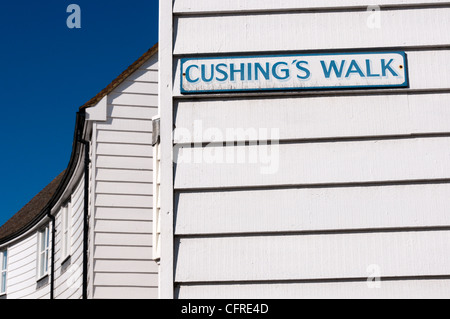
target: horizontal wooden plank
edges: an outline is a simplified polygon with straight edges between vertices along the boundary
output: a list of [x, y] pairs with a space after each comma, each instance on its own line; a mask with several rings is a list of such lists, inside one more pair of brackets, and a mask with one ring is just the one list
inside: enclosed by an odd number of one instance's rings
[[102, 168], [97, 168], [96, 173], [96, 181], [108, 181], [131, 182], [142, 182], [151, 183], [153, 179], [153, 171], [133, 170], [110, 169]]
[[7, 299], [43, 299], [43, 297], [49, 298], [50, 285], [45, 285], [41, 290], [36, 290], [36, 279], [32, 280], [26, 281], [18, 285], [12, 286], [8, 286], [7, 295]]
[[104, 143], [98, 143], [96, 151], [97, 155], [108, 155], [127, 156], [134, 157], [132, 156], [143, 157], [152, 157], [152, 152], [153, 150], [151, 145], [124, 144]]
[[450, 288], [450, 280], [406, 280], [404, 281], [381, 281], [379, 288], [372, 288], [374, 283], [360, 282], [316, 283], [257, 284], [201, 285], [181, 285], [177, 290], [177, 297], [181, 299], [245, 299], [249, 297], [257, 299], [447, 299]]
[[142, 70], [149, 70], [158, 71], [159, 67], [158, 58], [158, 54], [156, 54], [152, 57], [142, 65], [139, 69]]
[[366, 96], [316, 97], [269, 99], [242, 99], [181, 101], [176, 104], [175, 133], [176, 142], [210, 142], [266, 140], [275, 137], [282, 140], [350, 137], [407, 135], [450, 132], [450, 94], [403, 95]]
[[94, 258], [97, 259], [104, 259], [125, 260], [129, 259], [134, 260], [152, 260], [152, 247], [133, 247], [111, 246], [105, 246], [95, 245]]
[[9, 254], [8, 255], [8, 265], [13, 265], [14, 263], [21, 262], [25, 259], [29, 258], [29, 256], [34, 256], [37, 249], [37, 233], [35, 233], [30, 236], [8, 247]]
[[[80, 219], [83, 214], [84, 208], [84, 196], [80, 196], [75, 202], [73, 198], [72, 201], [72, 213], [73, 223]], [[58, 219], [61, 220], [62, 220], [62, 216]]]
[[[450, 58], [450, 50], [442, 50], [434, 51], [408, 51], [407, 53], [410, 88], [405, 91], [420, 90], [418, 91], [447, 90], [450, 86], [450, 67], [447, 62]], [[182, 96], [180, 92], [180, 61], [178, 58], [177, 63], [177, 68], [174, 80], [174, 96]], [[196, 95], [196, 97], [211, 97], [208, 95]], [[370, 92], [376, 92], [376, 90], [371, 89]], [[239, 94], [234, 94], [233, 96], [239, 97]], [[303, 94], [309, 93], [306, 91], [302, 91]], [[273, 94], [273, 92], [265, 92], [268, 94]]]
[[[8, 260], [8, 285], [13, 286], [21, 283], [26, 280], [31, 278], [35, 280], [36, 278], [36, 252], [34, 255], [27, 258], [11, 264], [10, 264]], [[9, 255], [13, 255], [15, 253], [12, 251], [8, 251]]]
[[84, 189], [82, 188], [80, 188], [76, 190], [76, 193], [73, 193], [71, 199], [72, 215], [75, 215], [77, 211], [78, 210], [79, 210], [84, 200]]
[[107, 103], [109, 104], [116, 105], [135, 106], [139, 106], [158, 107], [158, 98], [157, 94], [153, 95], [138, 94], [116, 93], [112, 93], [108, 95]]
[[[108, 233], [95, 233], [95, 241], [96, 245], [101, 245], [124, 246], [137, 246], [152, 247], [152, 236], [149, 230], [134, 229], [128, 230], [123, 230], [123, 232], [129, 232], [129, 234], [119, 233], [115, 229]], [[95, 230], [98, 231], [104, 231], [104, 228], [109, 226], [102, 222], [96, 221], [96, 228], [98, 223], [101, 230]], [[128, 224], [126, 227], [130, 227]], [[105, 231], [110, 231], [108, 229]], [[112, 232], [117, 232], [113, 234]]]
[[140, 144], [151, 145], [152, 134], [148, 132], [123, 132], [99, 130], [97, 132], [97, 142], [99, 143], [103, 142], [108, 143], [121, 143], [136, 144]]
[[114, 90], [114, 93], [126, 93], [147, 94], [158, 94], [158, 83], [152, 82], [136, 82], [127, 80], [123, 82]]
[[[21, 259], [17, 261], [13, 262], [8, 261], [8, 278], [14, 278], [18, 276], [20, 276], [30, 271], [31, 271], [35, 270], [36, 264], [36, 258], [35, 256], [37, 252], [35, 252], [34, 255], [27, 256], [27, 258]], [[13, 254], [11, 251], [8, 253]]]
[[[64, 281], [61, 281], [61, 287], [56, 284], [55, 291], [55, 299], [82, 299], [82, 293], [83, 279], [81, 271], [76, 271], [78, 272], [68, 279], [64, 278]], [[79, 269], [83, 268], [81, 264]], [[70, 273], [67, 275], [71, 275]]]
[[107, 114], [108, 117], [117, 118], [141, 119], [145, 119], [150, 120], [158, 113], [157, 107], [148, 107], [128, 106], [108, 105]]
[[146, 82], [158, 83], [158, 71], [142, 69], [139, 69], [129, 76], [127, 77], [127, 81]]
[[215, 16], [192, 17], [184, 16], [176, 18], [177, 34], [174, 44], [174, 54], [183, 54], [279, 51], [296, 50], [305, 50], [394, 47], [439, 46], [450, 44], [450, 33], [443, 31], [449, 29], [450, 13], [450, 8], [420, 9], [381, 11], [381, 23], [377, 25], [372, 23], [373, 12], [359, 11], [348, 12], [302, 13], [228, 16]]
[[133, 287], [158, 287], [158, 278], [157, 274], [144, 274], [140, 273], [136, 274], [132, 273], [125, 274], [103, 273], [96, 273], [94, 279], [94, 285], [120, 287], [118, 286]]
[[[110, 220], [102, 220], [96, 219], [95, 224], [95, 232], [104, 232], [112, 234], [120, 234], [118, 233], [127, 234], [150, 234], [152, 230], [152, 222], [142, 221], [134, 221], [116, 220], [118, 221]], [[121, 244], [124, 245], [132, 245], [132, 242], [123, 241]], [[148, 238], [142, 238], [139, 240], [148, 240]], [[148, 245], [151, 242], [147, 242]]]
[[139, 169], [146, 170], [152, 169], [152, 158], [136, 157], [126, 157], [112, 156], [99, 155], [97, 158], [97, 168], [107, 168], [130, 169]]
[[95, 202], [96, 206], [111, 207], [119, 207], [142, 208], [152, 208], [152, 196], [143, 196], [121, 195], [113, 195], [97, 194]]
[[82, 176], [78, 182], [78, 183], [76, 187], [73, 191], [71, 196], [73, 201], [74, 198], [81, 198], [84, 193], [84, 176]]
[[131, 260], [94, 260], [94, 271], [99, 272], [130, 273], [158, 273], [158, 265], [153, 261], [147, 261], [137, 260], [139, 261]]
[[390, 277], [444, 275], [450, 275], [450, 255], [446, 253], [450, 250], [450, 231], [431, 231], [427, 232], [374, 233], [301, 236], [262, 236], [206, 238], [178, 238], [176, 245], [177, 262], [176, 273], [176, 282], [226, 282], [231, 281], [300, 280], [358, 278], [366, 278], [374, 272], [372, 265], [377, 265], [377, 273], [382, 277]]
[[112, 182], [97, 182], [96, 189], [96, 194], [114, 194], [137, 195], [152, 195], [153, 188], [152, 184], [146, 183], [142, 183]]
[[352, 141], [338, 142], [284, 144], [274, 145], [256, 145], [231, 147], [215, 146], [192, 148], [186, 147], [176, 151], [175, 189], [263, 186], [350, 183], [377, 182], [408, 180], [450, 179], [450, 137], [441, 138], [430, 138]]
[[15, 286], [27, 281], [35, 281], [36, 279], [36, 263], [28, 263], [20, 268], [20, 272], [16, 269], [8, 270], [7, 276], [8, 282], [7, 280], [8, 287], [11, 286]]
[[[6, 299], [14, 300], [23, 299], [21, 300], [34, 299], [39, 299], [37, 295], [36, 284], [36, 280], [34, 277], [34, 282], [32, 279], [28, 280], [16, 285], [8, 285]], [[49, 285], [43, 287], [42, 291], [38, 292], [45, 294], [49, 292]]]
[[[309, 0], [300, 2], [297, 0], [248, 0], [244, 1], [234, 0], [226, 0], [218, 2], [214, 2], [209, 0], [174, 0], [174, 13], [214, 13], [225, 12], [230, 13], [235, 12], [268, 11], [291, 10], [306, 10], [330, 8], [339, 9], [361, 7], [368, 7], [374, 5], [374, 2], [367, 0]], [[448, 3], [448, 0], [379, 0], [375, 3], [379, 6], [425, 5], [436, 4], [443, 4]]]
[[94, 299], [113, 299], [117, 300], [118, 299], [158, 299], [158, 288], [154, 287], [153, 288], [149, 287], [112, 287], [94, 286]]
[[57, 295], [63, 293], [67, 295], [66, 290], [74, 290], [82, 287], [82, 257], [76, 263], [73, 255], [72, 255], [69, 262], [62, 265], [60, 262], [56, 262], [55, 276], [56, 292]]
[[118, 131], [127, 131], [148, 132], [152, 132], [152, 124], [151, 120], [135, 119], [118, 119], [110, 118], [106, 120], [108, 121], [96, 123], [99, 130]]
[[35, 261], [36, 257], [37, 248], [37, 244], [35, 244], [35, 246], [31, 248], [21, 251], [17, 251], [8, 249], [8, 266], [9, 270], [11, 273], [17, 270], [18, 273], [24, 271], [24, 267]]
[[412, 185], [344, 188], [302, 189], [292, 189], [195, 193], [182, 193], [177, 195], [177, 205], [175, 233], [179, 235], [197, 234], [280, 232], [319, 231], [362, 229], [406, 228], [415, 227], [450, 226], [450, 217], [447, 210], [450, 205], [450, 184], [438, 184], [436, 185]]
[[96, 218], [100, 219], [123, 220], [152, 221], [152, 210], [147, 208], [116, 208], [100, 207], [96, 207]]

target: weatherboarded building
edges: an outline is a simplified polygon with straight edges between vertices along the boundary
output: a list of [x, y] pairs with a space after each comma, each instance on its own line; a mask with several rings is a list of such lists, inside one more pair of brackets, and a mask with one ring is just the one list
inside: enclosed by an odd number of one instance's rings
[[381, 0], [376, 7], [366, 0], [246, 0], [177, 0], [160, 2], [160, 41], [89, 102], [80, 108], [76, 121], [72, 154], [68, 168], [0, 229], [0, 298], [407, 298], [447, 298], [450, 290], [450, 93], [450, 33], [450, 2], [435, 0]]
[[446, 1], [382, 0], [377, 7], [365, 0], [292, 1], [256, 0], [243, 1], [175, 0], [161, 2], [160, 40], [161, 176], [161, 295], [170, 298], [217, 298], [388, 297], [448, 297], [450, 289], [450, 220], [449, 209], [450, 147], [450, 35], [447, 31], [450, 18], [450, 4]]
[[67, 169], [63, 172], [4, 225], [0, 229], [1, 277], [1, 299], [27, 299], [134, 298], [158, 298], [158, 265], [153, 261], [152, 252], [152, 179], [152, 117], [158, 114], [158, 49], [156, 45], [147, 52], [94, 98], [81, 107], [77, 115], [71, 159]]

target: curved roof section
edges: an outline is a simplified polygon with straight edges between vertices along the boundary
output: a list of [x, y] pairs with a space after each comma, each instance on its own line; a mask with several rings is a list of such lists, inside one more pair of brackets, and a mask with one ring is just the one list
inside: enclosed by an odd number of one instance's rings
[[158, 52], [158, 43], [157, 43], [145, 53], [137, 60], [131, 65], [115, 79], [105, 88], [101, 91], [94, 97], [82, 106], [81, 105], [80, 110], [97, 105], [104, 97], [110, 93], [122, 83], [129, 76], [138, 69], [151, 57]]
[[5, 238], [10, 236], [21, 230], [23, 226], [31, 222], [45, 209], [51, 198], [52, 198], [61, 182], [64, 175], [66, 171], [63, 171], [48, 185], [40, 192], [27, 204], [18, 212], [2, 226], [0, 228], [0, 238]]
[[81, 138], [80, 133], [85, 125], [84, 116], [84, 110], [89, 107], [95, 106], [98, 102], [111, 92], [124, 81], [129, 76], [153, 56], [158, 52], [158, 44], [156, 44], [131, 65], [115, 79], [109, 85], [81, 107], [77, 115], [71, 158], [67, 169], [61, 173], [47, 186], [40, 192], [27, 204], [0, 228], [0, 244], [7, 242], [22, 234], [37, 223], [46, 216], [46, 212], [52, 205], [56, 203], [73, 174], [81, 151], [79, 140]]

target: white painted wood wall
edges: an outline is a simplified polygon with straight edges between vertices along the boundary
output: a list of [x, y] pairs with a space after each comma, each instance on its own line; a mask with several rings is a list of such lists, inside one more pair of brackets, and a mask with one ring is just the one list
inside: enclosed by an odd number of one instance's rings
[[71, 196], [71, 206], [70, 249], [71, 255], [69, 259], [63, 263], [64, 259], [62, 255], [62, 233], [63, 229], [61, 212], [56, 215], [56, 226], [57, 232], [55, 250], [55, 288], [54, 297], [57, 299], [82, 299], [83, 244], [83, 229], [84, 207], [84, 176], [82, 176]]
[[95, 179], [92, 190], [95, 198], [91, 217], [92, 229], [91, 237], [92, 259], [90, 281], [94, 299], [117, 298], [158, 298], [158, 266], [152, 259], [152, 168], [152, 117], [158, 114], [158, 74], [157, 55], [148, 61], [107, 97], [107, 122], [94, 122], [92, 143], [93, 147], [93, 163]]
[[[71, 258], [63, 263], [64, 259], [61, 252], [62, 229], [61, 220], [61, 209], [56, 214], [56, 229], [55, 256], [55, 290], [54, 295], [56, 299], [80, 299], [82, 295], [82, 260], [83, 220], [84, 180], [82, 177], [75, 185], [73, 193], [66, 195], [72, 204], [71, 217]], [[7, 299], [50, 299], [50, 276], [38, 282], [37, 279], [37, 257], [38, 243], [37, 241], [39, 228], [29, 232], [29, 234], [8, 245]], [[51, 231], [51, 224], [47, 218], [43, 218], [43, 225], [50, 225], [50, 233]], [[51, 253], [49, 256], [49, 272], [50, 274]], [[50, 235], [50, 248], [52, 244]]]
[[[162, 90], [163, 108], [173, 104], [174, 126], [195, 133], [194, 123], [200, 121], [204, 132], [210, 129], [279, 129], [280, 144], [271, 146], [269, 150], [279, 158], [277, 174], [262, 175], [259, 164], [234, 164], [176, 163], [173, 184], [175, 229], [173, 235], [175, 249], [173, 253], [176, 298], [312, 298], [355, 297], [360, 298], [447, 297], [450, 290], [450, 199], [450, 32], [450, 2], [435, 0], [390, 0], [376, 1], [381, 7], [381, 28], [369, 28], [367, 22], [372, 13], [366, 10], [373, 2], [365, 0], [292, 1], [282, 0], [175, 0], [171, 13], [163, 12], [163, 16], [173, 17], [174, 41], [161, 39], [161, 50], [173, 48], [174, 73], [160, 85], [174, 88], [171, 94]], [[305, 52], [361, 49], [381, 51], [404, 50], [409, 58], [410, 89], [254, 94], [182, 96], [179, 89], [179, 62], [182, 57]], [[179, 153], [173, 152], [177, 162], [183, 155], [217, 154], [230, 149], [247, 153], [261, 150], [261, 145], [194, 147], [187, 143]], [[380, 288], [370, 289], [366, 280], [373, 274], [371, 265], [376, 265], [382, 280]], [[163, 210], [170, 212], [170, 196], [163, 194]], [[161, 72], [172, 71], [169, 58], [161, 67]], [[196, 142], [211, 143], [212, 136], [201, 136]], [[168, 123], [161, 139], [169, 143]], [[162, 22], [163, 33], [168, 35], [171, 25]], [[172, 284], [169, 274], [164, 279], [168, 290]], [[214, 142], [227, 141], [216, 136]]]
[[37, 242], [38, 234], [36, 230], [33, 233], [8, 247], [8, 262], [7, 285], [7, 299], [49, 299], [50, 291], [50, 284], [45, 284], [40, 287], [37, 283]]
[[[90, 220], [88, 276], [88, 297], [105, 299], [144, 298], [158, 298], [158, 268], [152, 257], [152, 127], [151, 118], [158, 114], [158, 65], [156, 56], [150, 59], [107, 97], [107, 108], [106, 121], [93, 121], [93, 134], [91, 143], [90, 210]], [[64, 196], [71, 199], [72, 208], [71, 257], [64, 264], [61, 250], [62, 240], [62, 218], [60, 210], [56, 214], [55, 273], [55, 299], [80, 299], [82, 294], [84, 190], [84, 177], [76, 183], [72, 193]], [[7, 299], [48, 299], [50, 295], [50, 278], [43, 283], [38, 284], [36, 280], [37, 232], [33, 232], [8, 246], [8, 266]]]

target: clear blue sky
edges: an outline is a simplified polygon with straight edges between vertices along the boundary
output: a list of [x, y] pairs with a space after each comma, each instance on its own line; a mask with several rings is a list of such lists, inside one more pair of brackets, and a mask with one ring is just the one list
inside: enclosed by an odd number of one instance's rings
[[[76, 113], [78, 108], [94, 96], [158, 41], [158, 0], [50, 0], [38, 1], [27, 0], [23, 1], [3, 1], [0, 7], [0, 68], [1, 150], [0, 162], [1, 178], [0, 225], [2, 225], [60, 173], [66, 168], [70, 158], [74, 131]], [[65, 23], [69, 15], [66, 11], [69, 4], [78, 4], [81, 9], [81, 29], [69, 29]]]

